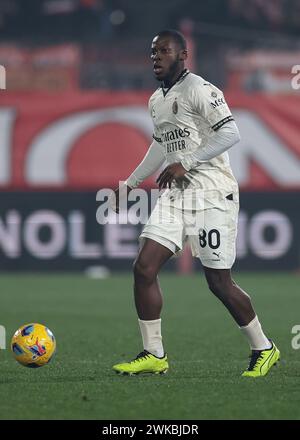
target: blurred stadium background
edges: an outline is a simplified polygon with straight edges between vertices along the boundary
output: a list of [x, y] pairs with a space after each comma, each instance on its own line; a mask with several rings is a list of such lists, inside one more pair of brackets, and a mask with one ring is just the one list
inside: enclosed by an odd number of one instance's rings
[[[292, 325], [297, 324], [297, 291], [300, 262], [300, 140], [300, 0], [213, 0], [202, 2], [187, 0], [0, 0], [0, 64], [6, 68], [6, 90], [0, 90], [0, 269], [2, 273], [2, 322], [9, 333], [27, 321], [44, 321], [62, 341], [72, 344], [72, 334], [77, 336], [82, 353], [86, 348], [94, 358], [94, 345], [100, 342], [95, 335], [86, 341], [77, 327], [78, 316], [93, 336], [99, 319], [89, 307], [98, 310], [105, 325], [102, 336], [106, 347], [97, 359], [107, 367], [136, 346], [129, 346], [132, 335], [137, 338], [133, 308], [126, 311], [127, 326], [126, 341], [116, 340], [112, 343], [110, 336], [113, 331], [122, 333], [122, 314], [114, 309], [118, 301], [115, 290], [124, 290], [127, 300], [122, 299], [124, 311], [131, 297], [131, 269], [138, 247], [139, 225], [99, 225], [96, 221], [97, 191], [102, 188], [113, 188], [129, 175], [144, 155], [150, 143], [152, 130], [146, 102], [157, 84], [153, 77], [149, 55], [152, 37], [163, 28], [181, 29], [188, 41], [190, 55], [188, 68], [223, 89], [241, 132], [242, 141], [230, 151], [231, 163], [241, 188], [241, 210], [235, 270], [244, 278], [246, 287], [254, 290], [259, 279], [257, 300], [266, 313], [276, 286], [286, 295], [270, 312], [268, 325], [287, 348], [290, 343]], [[78, 275], [94, 267], [97, 276], [123, 271], [119, 282], [104, 283], [105, 308], [96, 293], [98, 289], [79, 280]], [[177, 286], [172, 272], [189, 273], [199, 268], [186, 251], [183, 256], [170, 262], [168, 279], [174, 292]], [[21, 399], [13, 391], [9, 405], [0, 407], [2, 417], [32, 417], [30, 405], [25, 412]], [[198, 407], [195, 395], [194, 417], [242, 417], [242, 409], [227, 407], [227, 413], [214, 413], [211, 402]], [[257, 411], [256, 401], [249, 417], [300, 416], [297, 412], [277, 406], [272, 413]], [[128, 417], [176, 417], [176, 412], [170, 413], [156, 406], [157, 413], [129, 411]], [[79, 361], [70, 352], [58, 354], [58, 362], [65, 358], [65, 371], [76, 376], [73, 362]], [[76, 405], [65, 417], [98, 417], [95, 408], [89, 412]], [[39, 403], [38, 384], [33, 385], [28, 372], [16, 373], [16, 389], [27, 373], [27, 383]], [[126, 418], [121, 407], [111, 414], [104, 401], [99, 416]], [[221, 323], [224, 312], [208, 299], [208, 312]], [[230, 332], [225, 337], [220, 329], [224, 346], [224, 361], [232, 346]], [[40, 417], [56, 417], [56, 412], [40, 405]], [[190, 323], [196, 306], [193, 302], [187, 306], [186, 324]], [[289, 298], [292, 306], [281, 320], [280, 332], [276, 325]], [[191, 281], [177, 284], [196, 294], [195, 280]], [[122, 390], [114, 385], [115, 401], [121, 406]], [[193, 334], [184, 343], [185, 349], [194, 350]], [[47, 277], [21, 275], [25, 272], [48, 272]], [[54, 278], [54, 273], [77, 272], [67, 278]], [[154, 177], [145, 181], [144, 188], [156, 187]], [[11, 365], [8, 359], [3, 377], [10, 378]], [[109, 399], [110, 390], [108, 386], [105, 394], [90, 398]], [[225, 395], [231, 392], [232, 382], [224, 392], [224, 409], [227, 405]], [[190, 417], [182, 401], [181, 416]], [[46, 390], [51, 386], [51, 377], [43, 383]], [[243, 393], [253, 395], [253, 389], [243, 388]], [[268, 271], [268, 275], [261, 278], [257, 271]], [[70, 379], [69, 394], [77, 379]], [[90, 384], [79, 392], [85, 397]], [[174, 293], [180, 307], [180, 291]], [[89, 376], [96, 374], [89, 363]], [[71, 302], [73, 289], [77, 306]], [[171, 341], [171, 326], [166, 329]], [[212, 357], [210, 369], [216, 365]], [[228, 317], [228, 327], [234, 331]], [[218, 380], [227, 381], [224, 374]], [[108, 373], [104, 380], [111, 381]], [[186, 392], [193, 394], [193, 387]]]

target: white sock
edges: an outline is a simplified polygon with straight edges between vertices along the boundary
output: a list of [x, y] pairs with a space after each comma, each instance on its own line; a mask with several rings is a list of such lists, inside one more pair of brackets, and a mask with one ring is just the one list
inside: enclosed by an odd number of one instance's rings
[[143, 341], [143, 345], [144, 349], [148, 351], [155, 356], [160, 357], [164, 357], [164, 351], [162, 342], [161, 329], [161, 319], [153, 320], [142, 320], [138, 319], [141, 332]]
[[246, 326], [239, 327], [242, 332], [246, 337], [247, 338], [249, 343], [252, 350], [262, 350], [271, 348], [272, 345], [268, 339], [265, 335], [262, 330], [261, 325], [256, 315], [255, 318]]

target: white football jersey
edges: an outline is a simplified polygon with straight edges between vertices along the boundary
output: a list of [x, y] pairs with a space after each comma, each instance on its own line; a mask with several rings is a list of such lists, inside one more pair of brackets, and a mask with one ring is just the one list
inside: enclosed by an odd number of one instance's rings
[[[185, 70], [177, 82], [169, 89], [158, 88], [149, 99], [149, 108], [154, 126], [154, 132], [153, 137], [161, 146], [168, 164], [179, 162], [203, 146], [208, 138], [225, 123], [233, 120], [231, 112], [225, 100], [223, 93], [216, 87], [199, 76]], [[223, 189], [227, 191], [238, 191], [237, 183], [230, 166], [228, 153], [224, 153], [210, 160], [202, 162], [195, 168], [186, 173], [183, 181], [173, 184], [178, 188], [191, 188], [195, 187], [207, 190]]]

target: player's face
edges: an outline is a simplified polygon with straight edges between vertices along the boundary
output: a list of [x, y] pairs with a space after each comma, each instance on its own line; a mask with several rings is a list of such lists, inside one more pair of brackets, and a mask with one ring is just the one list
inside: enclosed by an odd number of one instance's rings
[[178, 76], [180, 74], [183, 67], [184, 56], [184, 51], [179, 48], [177, 43], [170, 38], [166, 37], [161, 38], [159, 37], [155, 37], [152, 42], [151, 49], [151, 58], [153, 62], [153, 69], [156, 79], [160, 81], [172, 80], [174, 76]]

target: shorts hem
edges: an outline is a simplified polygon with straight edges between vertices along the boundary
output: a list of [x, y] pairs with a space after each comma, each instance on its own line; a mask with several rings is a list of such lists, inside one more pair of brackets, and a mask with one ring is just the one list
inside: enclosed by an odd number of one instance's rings
[[181, 250], [175, 243], [170, 240], [163, 237], [160, 237], [159, 235], [151, 233], [142, 233], [139, 238], [140, 242], [141, 241], [145, 238], [147, 238], [153, 240], [170, 250], [174, 255], [179, 251]]
[[202, 261], [201, 259], [198, 255], [196, 258], [199, 258], [202, 265], [203, 266], [208, 268], [219, 269], [230, 269], [232, 268], [234, 263], [232, 263], [231, 265], [227, 265], [221, 264], [223, 265], [212, 264], [214, 263], [218, 263], [217, 261], [215, 262], [208, 261], [210, 262]]

